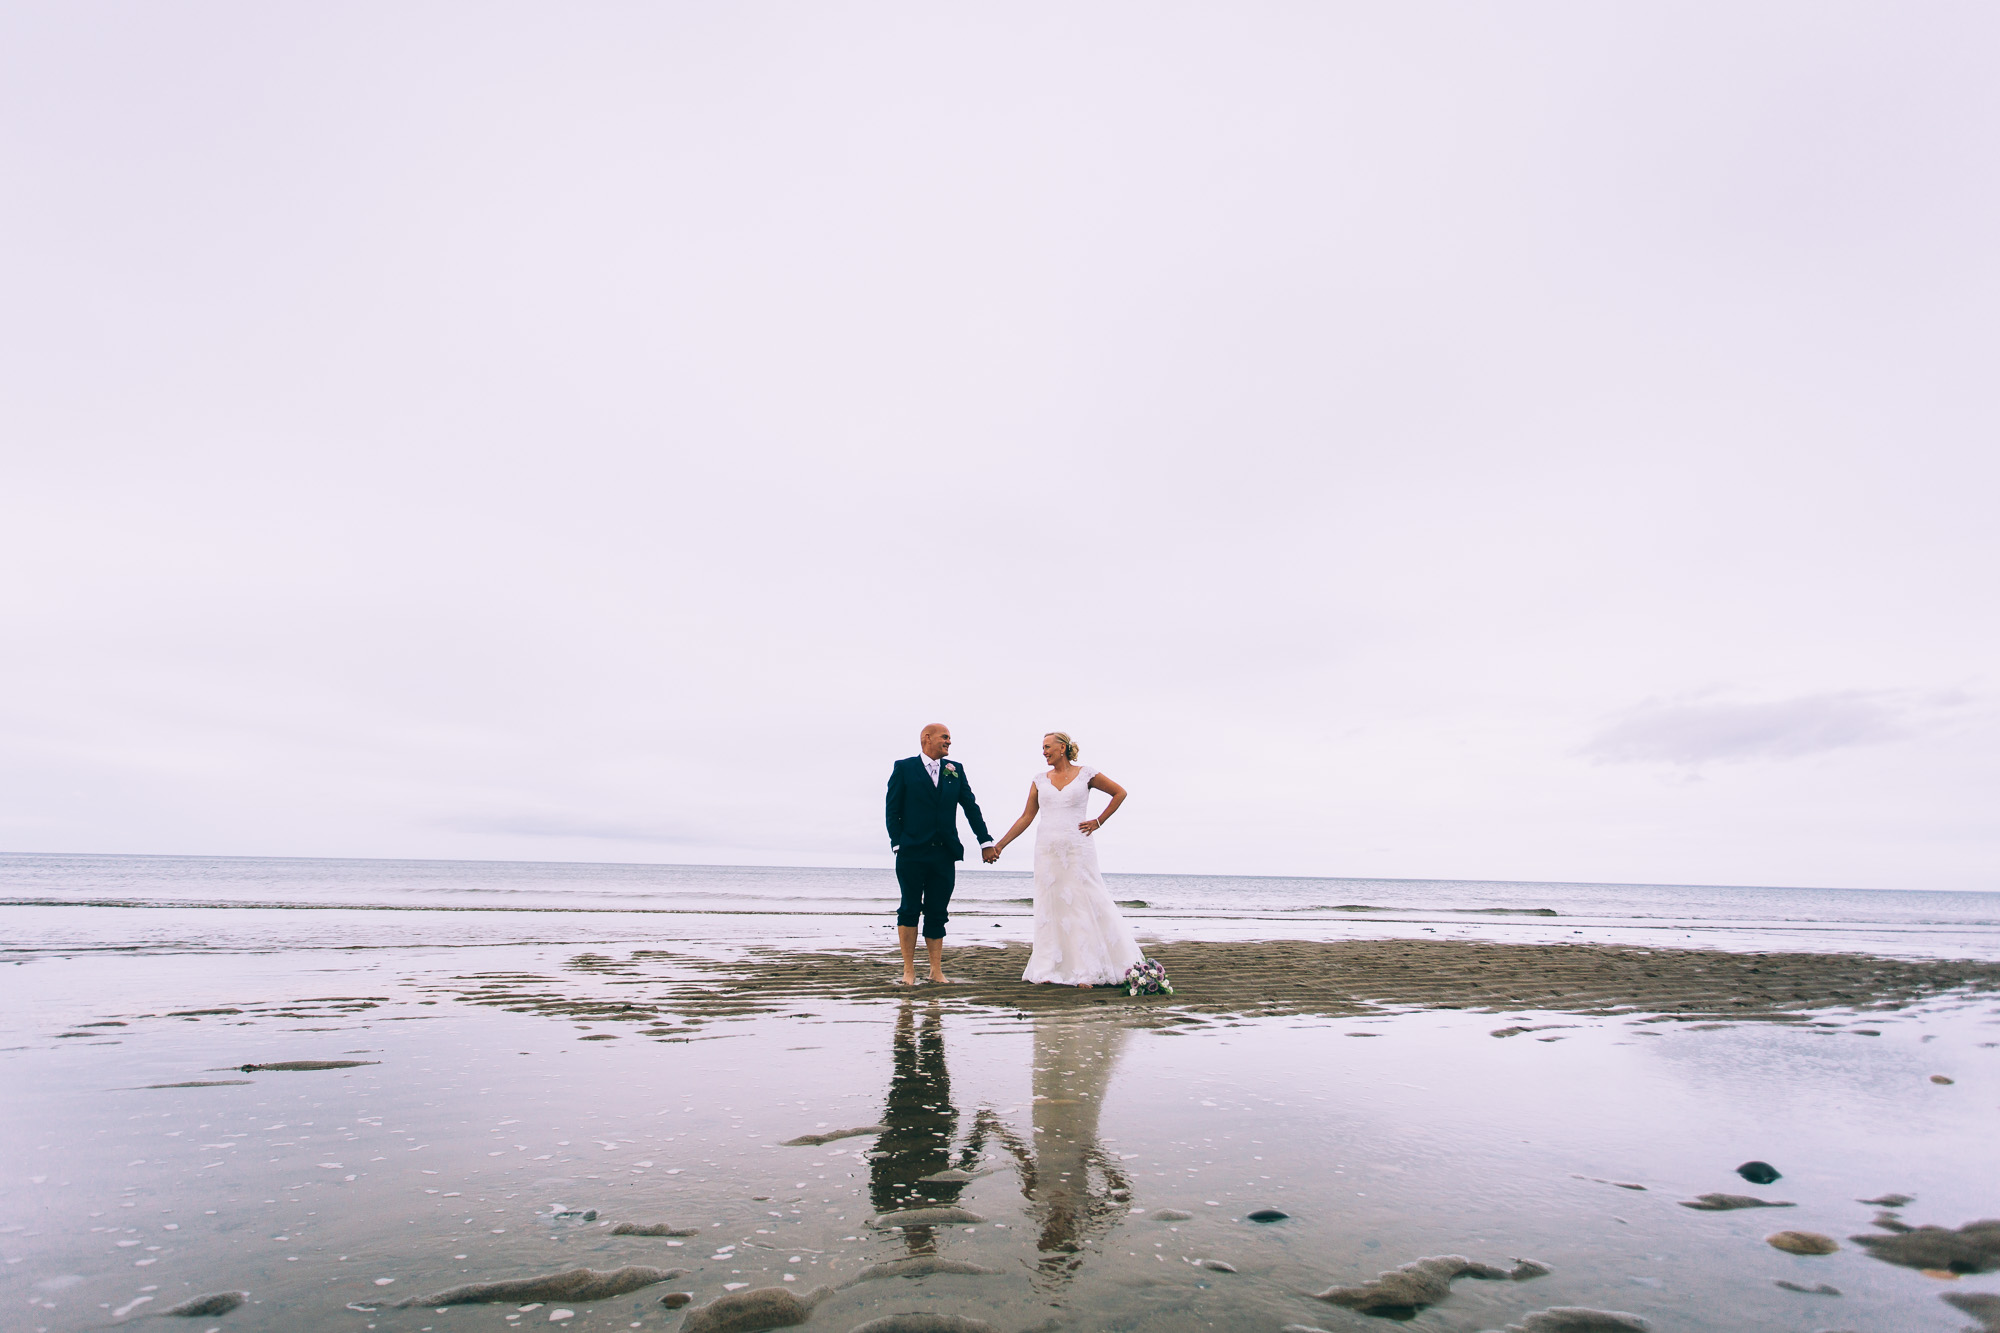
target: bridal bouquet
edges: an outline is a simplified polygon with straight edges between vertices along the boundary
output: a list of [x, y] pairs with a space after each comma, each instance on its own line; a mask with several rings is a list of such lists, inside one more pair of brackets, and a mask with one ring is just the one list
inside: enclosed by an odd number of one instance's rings
[[1123, 983], [1129, 997], [1147, 994], [1173, 995], [1174, 991], [1163, 966], [1159, 961], [1144, 957], [1141, 962], [1132, 966], [1125, 975]]

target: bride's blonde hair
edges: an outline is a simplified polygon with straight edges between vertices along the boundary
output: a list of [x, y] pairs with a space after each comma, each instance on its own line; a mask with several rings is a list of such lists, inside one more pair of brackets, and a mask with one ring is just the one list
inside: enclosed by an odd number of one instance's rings
[[1058, 740], [1064, 746], [1065, 756], [1069, 762], [1075, 762], [1079, 753], [1079, 748], [1077, 744], [1068, 734], [1058, 731], [1053, 731], [1046, 734]]

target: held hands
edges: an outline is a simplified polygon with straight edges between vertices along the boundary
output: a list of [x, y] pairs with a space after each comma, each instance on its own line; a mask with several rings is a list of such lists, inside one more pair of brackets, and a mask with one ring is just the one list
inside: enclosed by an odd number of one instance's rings
[[997, 862], [1000, 856], [1000, 850], [996, 844], [982, 849], [982, 859], [984, 863], [989, 864]]

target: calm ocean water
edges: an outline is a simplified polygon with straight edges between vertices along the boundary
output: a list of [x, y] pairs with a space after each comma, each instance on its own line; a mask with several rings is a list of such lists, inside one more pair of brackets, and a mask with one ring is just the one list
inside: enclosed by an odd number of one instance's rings
[[[7, 948], [362, 946], [527, 940], [715, 939], [834, 944], [875, 941], [896, 901], [891, 870], [518, 862], [0, 854], [0, 939]], [[1144, 935], [1238, 939], [1436, 935], [1546, 942], [1606, 941], [1723, 948], [1849, 950], [1932, 957], [2000, 958], [2000, 893], [1795, 888], [1122, 874], [1108, 880]], [[961, 942], [1022, 938], [1029, 920], [1030, 875], [967, 865], [960, 872], [953, 914]]]

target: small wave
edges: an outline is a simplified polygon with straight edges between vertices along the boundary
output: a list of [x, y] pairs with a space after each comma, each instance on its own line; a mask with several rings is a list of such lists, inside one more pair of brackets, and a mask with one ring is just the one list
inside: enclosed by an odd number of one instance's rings
[[1479, 914], [1512, 915], [1544, 917], [1556, 917], [1560, 915], [1555, 909], [1543, 907], [1539, 908], [1509, 908], [1489, 907], [1487, 908], [1463, 908], [1446, 910], [1460, 914]]

